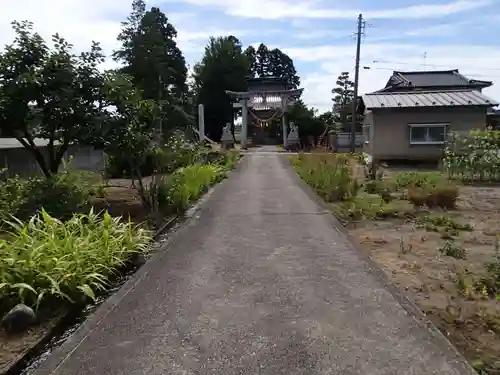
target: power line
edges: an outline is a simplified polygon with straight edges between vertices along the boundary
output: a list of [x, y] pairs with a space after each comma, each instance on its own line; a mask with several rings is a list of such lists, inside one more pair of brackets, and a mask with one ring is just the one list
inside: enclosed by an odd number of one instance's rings
[[[377, 67], [365, 66], [367, 65], [363, 66], [363, 69], [368, 70], [379, 70], [396, 71], [399, 69], [395, 67]], [[489, 78], [500, 78], [500, 75], [494, 75], [490, 74], [486, 75], [482, 74], [477, 74], [471, 73], [470, 75], [475, 76], [473, 77]], [[468, 75], [467, 73], [464, 74]], [[470, 68], [473, 69], [475, 68]], [[481, 69], [476, 69], [479, 70]]]
[[[431, 67], [440, 68], [455, 69], [450, 67], [449, 65], [442, 65], [432, 64], [424, 63], [426, 64], [418, 63], [400, 62], [396, 61], [382, 60], [373, 60], [372, 63], [394, 64], [400, 65], [427, 66]], [[500, 68], [480, 68], [463, 66], [463, 68], [468, 69], [479, 71], [500, 71]], [[500, 60], [500, 57], [497, 59]]]

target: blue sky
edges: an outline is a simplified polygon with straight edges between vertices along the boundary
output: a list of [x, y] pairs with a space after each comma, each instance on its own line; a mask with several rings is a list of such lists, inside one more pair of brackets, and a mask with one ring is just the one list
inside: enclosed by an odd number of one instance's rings
[[[148, 2], [148, 6], [159, 6], [167, 15], [178, 31], [178, 42], [187, 60], [191, 65], [200, 59], [209, 36], [234, 35], [240, 38], [244, 45], [264, 43], [271, 47], [278, 47], [291, 56], [301, 77], [305, 102], [321, 110], [327, 110], [331, 105], [331, 90], [338, 75], [343, 71], [353, 72], [355, 48], [354, 32], [358, 13], [363, 13], [366, 23], [361, 56], [360, 92], [369, 92], [383, 87], [392, 70], [459, 69], [464, 74], [474, 78], [495, 81], [496, 85], [485, 92], [494, 98], [500, 100], [500, 4], [500, 0], [353, 0], [349, 2], [336, 0], [160, 0]], [[2, 0], [2, 12], [0, 16], [0, 44], [11, 42], [10, 21], [24, 19], [33, 21], [38, 31], [46, 37], [57, 31], [74, 44], [76, 50], [85, 49], [92, 40], [99, 41], [109, 54], [115, 48], [121, 20], [129, 14], [130, 4], [123, 0], [44, 0]], [[114, 62], [108, 61], [105, 66], [112, 66]]]

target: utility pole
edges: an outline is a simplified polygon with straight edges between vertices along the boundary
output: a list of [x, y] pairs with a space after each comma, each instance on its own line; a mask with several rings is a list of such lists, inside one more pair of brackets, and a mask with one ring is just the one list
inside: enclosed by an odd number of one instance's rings
[[357, 111], [358, 90], [359, 80], [360, 53], [361, 43], [361, 38], [365, 25], [362, 14], [359, 14], [358, 18], [357, 31], [357, 41], [356, 54], [355, 67], [354, 90], [354, 97], [352, 105], [352, 113], [351, 136], [351, 141], [350, 146], [351, 152], [355, 152], [356, 144], [356, 139]]

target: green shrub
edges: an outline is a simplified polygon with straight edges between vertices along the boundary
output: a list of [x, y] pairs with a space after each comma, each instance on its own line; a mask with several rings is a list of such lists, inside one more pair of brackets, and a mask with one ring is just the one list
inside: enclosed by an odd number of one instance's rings
[[174, 212], [179, 213], [185, 211], [191, 203], [195, 201], [212, 185], [225, 176], [221, 166], [196, 164], [184, 168], [180, 168], [171, 175], [164, 177], [158, 187], [158, 201], [161, 209], [170, 213]]
[[471, 130], [468, 135], [463, 135], [456, 133], [451, 134], [446, 143], [445, 152], [445, 156], [443, 160], [443, 165], [450, 178], [468, 181], [480, 180], [481, 181], [500, 181], [500, 155], [498, 152], [500, 145], [500, 131], [489, 129], [484, 130]]
[[44, 209], [52, 216], [64, 220], [69, 218], [76, 212], [82, 212], [86, 211], [90, 208], [89, 199], [93, 190], [91, 186], [85, 185], [79, 183], [79, 176], [71, 172], [62, 172], [50, 178], [40, 177], [34, 177], [29, 179], [24, 186], [22, 193], [22, 202], [18, 207], [14, 215], [24, 221], [28, 218]]
[[[176, 132], [168, 137], [164, 145], [160, 147], [153, 147], [147, 151], [144, 163], [139, 168], [142, 176], [150, 176], [156, 171], [163, 173], [171, 173], [177, 169], [197, 162], [202, 160], [202, 149], [198, 144], [189, 141], [182, 132]], [[130, 167], [128, 155], [117, 154], [108, 156], [105, 171], [108, 178], [129, 178], [135, 175]]]
[[87, 298], [94, 299], [97, 292], [104, 290], [109, 286], [110, 279], [118, 275], [118, 271], [134, 253], [145, 251], [151, 238], [150, 233], [118, 218], [112, 218], [105, 212], [103, 216], [91, 212], [87, 214], [75, 214], [65, 223], [50, 216], [46, 211], [42, 210], [40, 214], [25, 222], [16, 219], [11, 222], [7, 240], [0, 240], [0, 298], [2, 310], [6, 309], [15, 304], [22, 303], [37, 307], [41, 305], [51, 306], [51, 301], [58, 300], [73, 303], [78, 303]]
[[26, 220], [33, 215], [41, 211], [42, 207], [51, 215], [60, 219], [66, 219], [72, 216], [73, 212], [80, 212], [88, 210], [89, 206], [89, 199], [92, 194], [96, 192], [96, 188], [87, 180], [87, 175], [76, 173], [70, 170], [67, 170], [49, 178], [39, 176], [23, 179], [17, 177], [5, 178], [0, 181], [0, 226], [6, 221], [10, 220], [10, 216], [15, 216], [22, 220]]
[[456, 208], [456, 204], [459, 194], [458, 187], [448, 182], [447, 183], [434, 186], [418, 187], [410, 187], [407, 192], [406, 197], [415, 207], [422, 207], [425, 205], [430, 208], [438, 207], [444, 209], [452, 209]]
[[8, 178], [3, 176], [0, 180], [0, 228], [5, 221], [10, 219], [12, 214], [16, 214], [20, 205], [24, 203], [25, 195], [23, 194], [26, 181], [18, 177], [12, 177]]

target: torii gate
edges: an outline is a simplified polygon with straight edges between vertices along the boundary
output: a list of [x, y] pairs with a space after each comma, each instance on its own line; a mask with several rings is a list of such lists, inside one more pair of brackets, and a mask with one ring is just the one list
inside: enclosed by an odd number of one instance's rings
[[[242, 117], [241, 146], [244, 150], [247, 146], [248, 136], [248, 113], [258, 120], [263, 122], [267, 122], [281, 115], [282, 116], [283, 144], [285, 148], [287, 145], [287, 122], [285, 114], [287, 106], [297, 100], [302, 95], [303, 89], [289, 89], [285, 79], [274, 77], [265, 77], [261, 78], [255, 78], [247, 79], [248, 91], [242, 92], [238, 92], [226, 90], [226, 93], [239, 102], [233, 103], [233, 108], [242, 108]], [[259, 117], [258, 114], [262, 115], [267, 114], [272, 114], [268, 118]]]

